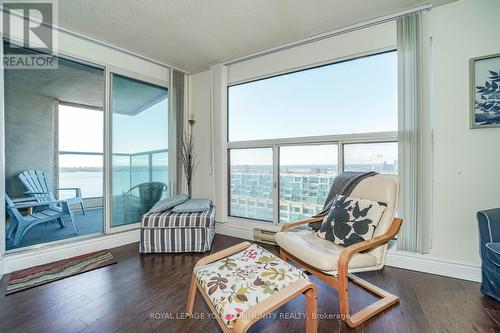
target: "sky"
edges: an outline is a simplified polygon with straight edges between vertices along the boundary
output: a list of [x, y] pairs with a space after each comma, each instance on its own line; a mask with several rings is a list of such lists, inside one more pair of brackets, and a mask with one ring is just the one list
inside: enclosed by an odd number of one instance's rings
[[[229, 141], [254, 140], [357, 133], [397, 131], [397, 56], [395, 51], [317, 68], [230, 87], [228, 97]], [[135, 116], [113, 114], [113, 152], [132, 153], [168, 148], [168, 100], [166, 99]], [[83, 109], [61, 105], [59, 115], [59, 149], [92, 152], [103, 152], [103, 112]], [[304, 146], [283, 147], [280, 153], [280, 163], [284, 165], [314, 164], [319, 165], [334, 165], [338, 163], [336, 145], [312, 145]], [[394, 162], [397, 158], [397, 143], [345, 146], [345, 163]], [[272, 163], [272, 148], [230, 151], [232, 164], [244, 164], [263, 165]], [[61, 166], [102, 166], [102, 157], [92, 156], [63, 156], [61, 160]]]
[[[113, 114], [113, 151], [120, 153], [133, 153], [164, 149], [168, 149], [168, 98], [133, 116], [118, 114]], [[79, 108], [63, 105], [59, 105], [59, 151], [74, 151], [103, 153], [103, 111]], [[80, 166], [89, 167], [103, 167], [102, 156], [84, 156], [66, 155], [60, 157], [60, 167]]]
[[117, 153], [133, 153], [164, 149], [168, 149], [168, 99], [165, 99], [142, 112], [134, 116], [113, 113], [113, 151]]
[[[397, 52], [390, 52], [335, 64], [238, 85], [229, 88], [228, 99], [228, 123], [229, 141], [287, 138], [326, 135], [392, 131], [397, 131]], [[280, 153], [281, 164], [337, 164], [337, 149], [331, 146], [325, 145], [282, 149], [288, 154]], [[392, 163], [397, 159], [397, 144], [378, 144], [370, 146], [360, 145], [347, 145], [346, 156], [353, 163], [387, 162]], [[251, 152], [242, 150], [230, 152], [233, 164], [270, 164], [272, 158], [269, 154], [270, 148]]]
[[397, 131], [397, 59], [395, 51], [298, 72], [229, 87], [228, 102], [229, 141], [239, 141], [258, 139], [268, 139], [324, 135], [392, 131]]

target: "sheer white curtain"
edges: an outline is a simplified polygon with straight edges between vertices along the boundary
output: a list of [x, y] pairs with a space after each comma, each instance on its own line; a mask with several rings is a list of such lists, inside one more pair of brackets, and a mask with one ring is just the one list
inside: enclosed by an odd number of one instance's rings
[[421, 253], [427, 253], [430, 248], [429, 219], [424, 215], [423, 198], [423, 143], [422, 134], [424, 105], [423, 100], [423, 53], [422, 30], [422, 12], [416, 12], [397, 18], [397, 25], [399, 92], [399, 155], [400, 191], [399, 214], [404, 220], [397, 242], [399, 250]]

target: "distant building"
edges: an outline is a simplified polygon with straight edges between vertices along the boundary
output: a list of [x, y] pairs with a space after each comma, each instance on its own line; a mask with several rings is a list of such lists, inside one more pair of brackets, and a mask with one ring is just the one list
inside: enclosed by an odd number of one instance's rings
[[[327, 196], [334, 178], [338, 174], [330, 169], [310, 168], [305, 169], [284, 170], [280, 177], [280, 222], [285, 223], [309, 217], [322, 210], [324, 201]], [[231, 195], [230, 214], [234, 216], [239, 216], [256, 219], [273, 221], [273, 178], [271, 172], [262, 174], [237, 172], [231, 172]]]
[[[334, 179], [337, 175], [337, 167], [311, 166], [305, 166], [281, 167], [279, 183], [280, 188], [279, 217], [280, 223], [286, 223], [308, 218], [321, 211]], [[273, 178], [271, 166], [232, 166], [230, 177], [230, 215], [235, 216], [261, 220], [273, 221]], [[397, 173], [397, 160], [392, 165], [385, 162], [381, 164], [366, 164], [346, 165], [345, 169], [351, 171], [375, 171], [381, 173]]]

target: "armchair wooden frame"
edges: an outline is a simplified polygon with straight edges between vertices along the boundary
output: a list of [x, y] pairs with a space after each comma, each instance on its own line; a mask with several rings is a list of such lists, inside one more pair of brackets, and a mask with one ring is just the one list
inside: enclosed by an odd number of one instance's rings
[[[317, 333], [317, 290], [314, 284], [307, 280], [303, 279], [293, 283], [265, 299], [243, 312], [232, 328], [228, 328], [219, 316], [215, 316], [223, 332], [228, 333], [244, 333], [257, 321], [278, 308], [301, 294], [305, 295], [306, 303], [306, 333]], [[191, 280], [186, 312], [188, 316], [192, 315], [195, 298], [197, 290], [199, 290], [213, 314], [217, 314], [215, 307], [200, 285], [193, 272]], [[201, 259], [196, 263], [195, 267], [206, 265], [224, 258], [236, 253], [243, 251], [251, 245], [249, 242], [243, 242], [239, 244], [205, 257]]]
[[[339, 256], [337, 276], [329, 275], [302, 261], [284, 250], [280, 248], [280, 257], [284, 260], [289, 260], [300, 266], [326, 283], [338, 291], [339, 298], [340, 314], [343, 321], [347, 323], [350, 327], [355, 327], [359, 325], [382, 311], [399, 302], [399, 297], [387, 292], [376, 286], [352, 274], [348, 273], [348, 268], [349, 262], [353, 255], [383, 245], [387, 243], [396, 236], [402, 223], [402, 219], [398, 218], [394, 218], [387, 232], [372, 239], [349, 246], [342, 250]], [[349, 308], [349, 302], [348, 279], [363, 288], [382, 298], [374, 303], [351, 315]], [[284, 225], [281, 229], [282, 232], [286, 232], [292, 228], [313, 222], [323, 221], [323, 217], [318, 217]]]

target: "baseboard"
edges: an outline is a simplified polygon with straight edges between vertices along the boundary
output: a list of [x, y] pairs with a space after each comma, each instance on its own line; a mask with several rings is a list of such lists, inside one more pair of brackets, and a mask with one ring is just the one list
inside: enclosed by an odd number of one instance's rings
[[[42, 249], [31, 251], [9, 254], [3, 257], [0, 261], [0, 276], [17, 270], [31, 267], [95, 251], [121, 246], [139, 241], [139, 230], [128, 231], [80, 241]], [[481, 282], [481, 267], [455, 261], [441, 259], [426, 255], [418, 255], [395, 251], [389, 251], [386, 260], [386, 265], [399, 268], [456, 278], [477, 282]], [[238, 228], [225, 223], [217, 223], [216, 228], [216, 233], [253, 241], [253, 230], [246, 228]]]
[[139, 240], [139, 229], [127, 231], [103, 236], [50, 247], [5, 255], [0, 263], [0, 268], [4, 268], [0, 272], [0, 276], [14, 271], [52, 262], [92, 252], [116, 247], [140, 241]]
[[427, 255], [410, 254], [398, 251], [388, 251], [385, 264], [389, 266], [422, 272], [461, 279], [477, 282], [481, 282], [481, 268], [482, 267], [447, 259], [438, 258]]
[[[409, 254], [403, 252], [390, 250], [387, 255], [385, 264], [389, 266], [416, 271], [467, 280], [477, 282], [481, 282], [481, 268], [476, 266], [446, 259], [446, 260], [426, 255]], [[247, 228], [239, 228], [227, 223], [218, 223], [216, 226], [216, 233], [235, 237], [253, 241], [253, 231]]]
[[229, 224], [230, 223], [217, 223], [215, 228], [216, 232], [216, 234], [220, 234], [234, 237], [253, 241], [253, 230], [252, 230], [248, 228], [239, 228]]

